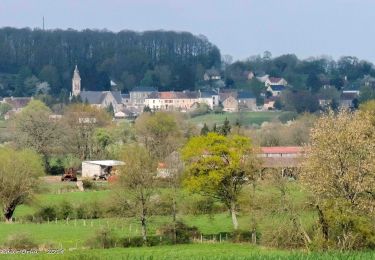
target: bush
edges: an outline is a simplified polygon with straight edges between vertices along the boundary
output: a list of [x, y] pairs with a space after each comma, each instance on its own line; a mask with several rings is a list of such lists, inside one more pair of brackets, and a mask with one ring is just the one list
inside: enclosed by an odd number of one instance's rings
[[14, 234], [9, 236], [4, 244], [5, 247], [11, 249], [18, 249], [16, 250], [25, 249], [29, 250], [32, 249], [36, 249], [39, 247], [38, 246], [31, 237], [30, 234], [24, 233], [20, 233], [18, 234]]
[[176, 243], [179, 244], [187, 243], [191, 242], [192, 238], [200, 236], [200, 233], [197, 227], [193, 226], [194, 227], [191, 227], [187, 225], [182, 222], [178, 221], [174, 227], [173, 223], [167, 224], [159, 229], [157, 233], [164, 236], [168, 240], [173, 242], [176, 235]]
[[65, 219], [74, 217], [74, 209], [70, 203], [71, 202], [65, 201], [64, 201], [60, 204], [59, 209], [59, 213], [58, 218], [61, 219]]
[[43, 221], [49, 220], [53, 220], [56, 218], [57, 218], [58, 211], [56, 208], [56, 206], [52, 206], [48, 205], [49, 206], [43, 206], [38, 210], [36, 214], [36, 218], [40, 219]]
[[86, 245], [91, 248], [111, 248], [116, 246], [117, 240], [117, 239], [112, 229], [109, 229], [105, 227], [98, 230], [95, 235], [86, 242]]
[[83, 188], [86, 190], [92, 190], [97, 189], [97, 186], [94, 181], [93, 181], [89, 179], [84, 179], [82, 180]]
[[127, 248], [128, 247], [140, 247], [144, 245], [144, 241], [142, 237], [137, 236], [135, 237], [122, 238], [119, 240], [119, 244], [123, 247]]

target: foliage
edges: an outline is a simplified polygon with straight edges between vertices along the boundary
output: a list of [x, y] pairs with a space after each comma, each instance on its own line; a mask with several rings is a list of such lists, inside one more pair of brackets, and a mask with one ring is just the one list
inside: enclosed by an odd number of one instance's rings
[[105, 130], [97, 130], [96, 136], [94, 136], [96, 129], [101, 127], [103, 128], [109, 126], [111, 123], [111, 117], [105, 110], [88, 105], [82, 104], [73, 104], [65, 108], [62, 124], [64, 133], [64, 144], [68, 152], [69, 152], [76, 157], [82, 160], [97, 157], [100, 150], [96, 147], [100, 146], [107, 145], [110, 139], [110, 138]]
[[197, 227], [190, 227], [182, 222], [180, 221], [175, 222], [177, 223], [167, 224], [164, 226], [160, 227], [157, 233], [166, 237], [173, 241], [174, 237], [175, 233], [176, 234], [176, 238], [175, 243], [177, 244], [190, 243], [193, 237], [197, 237], [201, 234], [200, 233]]
[[311, 133], [311, 139], [307, 156], [302, 173], [301, 179], [306, 186], [314, 195], [315, 203], [319, 218], [319, 234], [324, 240], [324, 247], [332, 247], [342, 249], [355, 249], [373, 247], [375, 234], [374, 228], [366, 231], [364, 227], [373, 225], [375, 219], [374, 208], [375, 167], [374, 163], [375, 157], [374, 148], [375, 129], [372, 123], [372, 115], [368, 113], [352, 113], [342, 110], [336, 116], [332, 111], [317, 120]]
[[132, 209], [139, 220], [142, 230], [142, 236], [146, 242], [147, 236], [147, 222], [148, 218], [151, 213], [152, 203], [151, 199], [155, 192], [155, 187], [154, 179], [156, 171], [156, 165], [149, 153], [145, 148], [137, 144], [125, 146], [121, 158], [125, 162], [126, 166], [120, 168], [120, 180], [118, 184], [118, 188], [115, 192], [119, 198], [125, 198], [125, 201], [119, 200], [122, 203], [130, 204], [130, 209]]
[[[58, 125], [54, 122], [50, 120], [51, 111], [45, 104], [37, 100], [33, 100], [15, 117], [14, 126], [14, 140], [19, 147], [24, 149], [27, 148], [31, 149], [43, 155], [45, 160], [45, 164], [47, 164], [47, 157], [58, 148], [60, 140], [59, 141], [60, 134]], [[48, 164], [44, 166], [47, 168]]]
[[187, 164], [186, 169], [184, 183], [185, 187], [191, 191], [196, 192], [218, 199], [224, 203], [232, 215], [234, 228], [238, 226], [236, 215], [236, 202], [243, 186], [247, 181], [253, 179], [253, 175], [258, 166], [256, 160], [252, 158], [253, 150], [250, 139], [237, 135], [225, 137], [214, 133], [210, 133], [206, 136], [200, 136], [191, 138], [182, 151], [183, 158]]
[[180, 140], [182, 136], [182, 130], [181, 130], [183, 123], [176, 118], [174, 114], [165, 112], [157, 112], [155, 113], [144, 113], [138, 117], [135, 123], [135, 127], [136, 133], [138, 137], [138, 141], [142, 142], [147, 148], [150, 152], [151, 156], [159, 160], [164, 160], [166, 156], [175, 151], [180, 144]]
[[117, 238], [112, 230], [105, 227], [96, 231], [95, 235], [86, 242], [86, 246], [87, 245], [91, 248], [101, 248], [105, 249], [115, 247], [117, 239]]
[[0, 30], [0, 59], [2, 63], [0, 69], [6, 76], [0, 77], [0, 84], [6, 86], [0, 90], [0, 96], [13, 96], [30, 95], [38, 90], [36, 86], [41, 80], [49, 84], [52, 94], [57, 97], [65, 92], [69, 93], [71, 84], [71, 72], [78, 61], [83, 86], [89, 90], [101, 91], [110, 89], [110, 79], [116, 81], [118, 90], [128, 90], [135, 86], [141, 84], [142, 79], [147, 79], [147, 83], [162, 88], [173, 86], [194, 86], [201, 76], [197, 74], [197, 67], [208, 69], [212, 67], [220, 67], [220, 50], [203, 36], [195, 36], [187, 32], [159, 31], [148, 31], [140, 33], [132, 31], [123, 31], [116, 33], [107, 31], [91, 30], [76, 31], [71, 29], [65, 30], [16, 29], [7, 27]]
[[24, 249], [29, 250], [38, 248], [38, 245], [35, 243], [30, 234], [26, 233], [17, 233], [19, 234], [14, 234], [9, 236], [4, 244], [6, 248], [19, 250]]
[[0, 171], [0, 201], [2, 206], [4, 217], [7, 222], [12, 221], [12, 218], [14, 211], [18, 205], [22, 204], [33, 195], [38, 185], [38, 177], [43, 174], [43, 165], [40, 157], [35, 152], [28, 150], [18, 151], [8, 148], [0, 148], [0, 160], [1, 164]]

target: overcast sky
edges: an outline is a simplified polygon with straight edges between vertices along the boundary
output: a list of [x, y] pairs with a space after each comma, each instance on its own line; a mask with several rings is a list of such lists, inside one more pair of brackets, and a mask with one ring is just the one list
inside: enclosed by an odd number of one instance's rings
[[295, 53], [301, 58], [322, 55], [329, 55], [335, 58], [345, 55], [353, 55], [370, 61], [375, 62], [375, 0], [0, 0], [0, 27], [8, 26], [17, 27], [42, 27], [42, 17], [45, 16], [45, 25], [47, 29], [60, 28], [64, 29], [68, 28], [79, 29], [91, 28], [101, 29], [105, 28], [114, 31], [126, 29], [140, 31], [161, 29], [165, 30], [188, 31], [194, 34], [202, 34], [219, 47], [222, 54], [230, 54], [236, 59], [244, 59], [252, 55], [261, 54], [267, 49], [275, 56], [288, 53]]

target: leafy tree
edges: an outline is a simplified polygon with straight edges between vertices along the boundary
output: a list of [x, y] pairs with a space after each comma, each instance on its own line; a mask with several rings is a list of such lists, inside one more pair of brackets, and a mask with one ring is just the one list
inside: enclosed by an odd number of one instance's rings
[[82, 160], [88, 159], [94, 157], [94, 134], [96, 128], [109, 126], [111, 123], [111, 117], [105, 110], [88, 105], [80, 104], [73, 104], [67, 107], [64, 112], [64, 116], [62, 122], [64, 134], [64, 143], [66, 150]]
[[118, 184], [118, 189], [116, 189], [116, 194], [120, 201], [124, 202], [126, 206], [130, 205], [130, 209], [134, 211], [140, 222], [143, 240], [147, 241], [147, 229], [148, 219], [152, 212], [152, 203], [151, 198], [156, 192], [155, 188], [156, 164], [150, 156], [150, 154], [144, 147], [137, 144], [125, 146], [121, 158], [127, 165], [120, 169], [120, 180]]
[[43, 164], [41, 159], [35, 152], [28, 150], [17, 151], [9, 148], [0, 148], [0, 199], [3, 209], [3, 214], [5, 221], [10, 222], [12, 221], [12, 217], [15, 210], [18, 205], [22, 204], [29, 199], [36, 190], [38, 186], [38, 177], [43, 174]]
[[185, 187], [190, 191], [199, 193], [219, 200], [225, 204], [231, 214], [234, 228], [238, 229], [237, 212], [236, 207], [239, 195], [243, 187], [249, 180], [253, 179], [253, 175], [258, 167], [257, 161], [253, 155], [253, 148], [249, 138], [236, 135], [227, 137], [214, 133], [210, 133], [206, 136], [200, 136], [191, 138], [187, 144], [183, 147], [182, 156], [186, 164], [186, 168], [184, 182]]
[[148, 113], [144, 113], [140, 116], [139, 116], [135, 122], [136, 133], [140, 142], [144, 143], [146, 147], [150, 152], [153, 158], [160, 160], [164, 160], [168, 155], [177, 149], [180, 144], [179, 140], [181, 139], [181, 131], [175, 116], [173, 114], [165, 112], [157, 112], [152, 114]]
[[[301, 180], [312, 194], [319, 221], [319, 232], [316, 237], [318, 245], [324, 248], [334, 247], [340, 249], [358, 249], [374, 246], [375, 232], [373, 228], [374, 219], [375, 171], [375, 129], [372, 123], [372, 115], [367, 112], [351, 113], [341, 110], [336, 116], [332, 111], [317, 120], [312, 131], [305, 161], [302, 169]], [[319, 236], [324, 241], [319, 241]]]
[[14, 141], [21, 149], [27, 148], [31, 149], [42, 155], [44, 159], [46, 169], [48, 169], [48, 157], [55, 151], [56, 151], [60, 143], [60, 129], [56, 122], [50, 120], [51, 110], [42, 102], [38, 100], [32, 100], [21, 112], [16, 115], [13, 126], [14, 130]]

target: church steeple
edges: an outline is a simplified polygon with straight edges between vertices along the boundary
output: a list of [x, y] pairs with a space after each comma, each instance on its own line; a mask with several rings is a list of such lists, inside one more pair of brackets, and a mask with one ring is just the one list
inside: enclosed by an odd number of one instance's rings
[[76, 64], [75, 69], [73, 74], [72, 83], [72, 94], [73, 96], [77, 96], [80, 95], [81, 87], [81, 79], [79, 73], [79, 71]]

